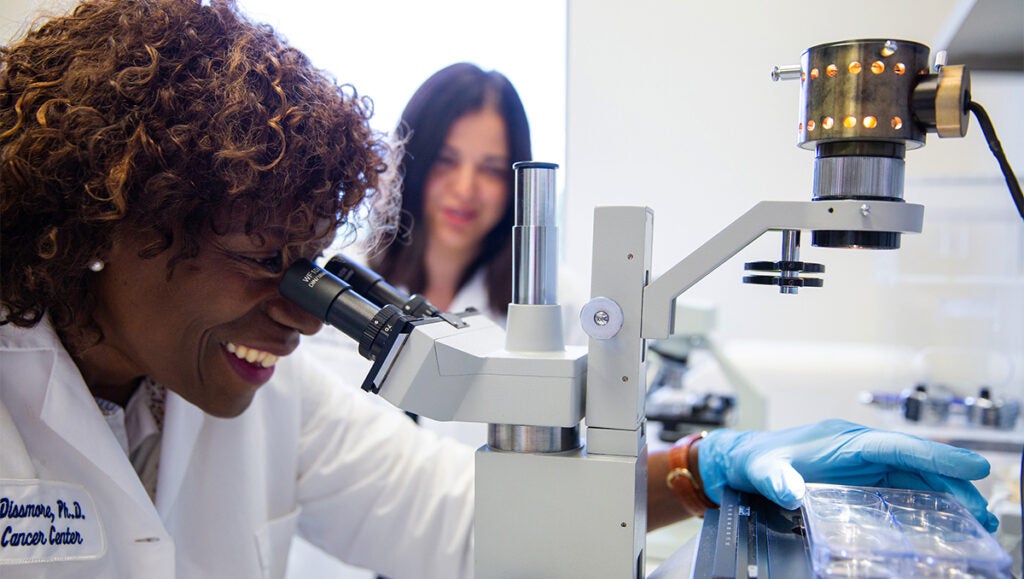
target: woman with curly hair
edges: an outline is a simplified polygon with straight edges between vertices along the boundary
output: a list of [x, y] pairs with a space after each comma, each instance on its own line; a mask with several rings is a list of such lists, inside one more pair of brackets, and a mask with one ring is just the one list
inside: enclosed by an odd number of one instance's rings
[[395, 152], [386, 137], [369, 129], [370, 104], [351, 87], [340, 85], [265, 26], [251, 22], [229, 1], [205, 5], [189, 0], [97, 0], [81, 3], [71, 14], [46, 21], [0, 53], [0, 178], [2, 302], [0, 336], [0, 431], [4, 446], [0, 471], [2, 498], [16, 509], [0, 525], [0, 563], [5, 577], [282, 577], [292, 533], [298, 528], [316, 544], [343, 560], [398, 576], [463, 576], [468, 573], [472, 498], [472, 451], [420, 432], [402, 415], [369, 403], [295, 350], [301, 336], [317, 332], [321, 323], [280, 297], [280, 273], [294, 259], [316, 257], [360, 204], [375, 206], [373, 231], [386, 231], [396, 198], [391, 177]]
[[[370, 401], [357, 389], [338, 385], [339, 372], [296, 350], [300, 337], [320, 330], [320, 322], [281, 296], [281, 273], [297, 259], [317, 257], [360, 204], [376, 209], [372, 231], [385, 234], [396, 202], [391, 178], [396, 154], [385, 137], [369, 129], [370, 105], [350, 87], [338, 84], [268, 28], [249, 21], [230, 0], [85, 0], [70, 15], [49, 19], [0, 52], [0, 483], [0, 561], [5, 579], [51, 577], [283, 577], [291, 538], [297, 532], [341, 560], [396, 577], [464, 577], [472, 574], [473, 450], [418, 428], [402, 414]], [[988, 464], [978, 454], [836, 421], [775, 433], [715, 431], [697, 444], [649, 455], [648, 520], [650, 529], [701, 512], [720, 498], [724, 486], [760, 492], [791, 508], [799, 503], [804, 479], [876, 485], [890, 483], [953, 491], [991, 528], [995, 522], [969, 481], [987, 474]]]

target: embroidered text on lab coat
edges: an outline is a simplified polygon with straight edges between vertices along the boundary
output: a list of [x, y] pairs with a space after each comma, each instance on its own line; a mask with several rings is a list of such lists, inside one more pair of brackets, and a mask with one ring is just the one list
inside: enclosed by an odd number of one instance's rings
[[105, 551], [104, 534], [98, 513], [88, 492], [81, 486], [63, 482], [21, 479], [0, 480], [0, 565], [99, 558]]

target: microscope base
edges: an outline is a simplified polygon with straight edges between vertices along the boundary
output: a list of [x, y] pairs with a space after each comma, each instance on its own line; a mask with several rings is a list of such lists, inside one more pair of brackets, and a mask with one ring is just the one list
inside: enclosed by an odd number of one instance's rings
[[644, 550], [646, 538], [646, 449], [637, 457], [586, 454], [584, 449], [555, 454], [503, 452], [482, 447], [476, 455], [475, 576], [481, 578], [604, 578], [644, 578]]

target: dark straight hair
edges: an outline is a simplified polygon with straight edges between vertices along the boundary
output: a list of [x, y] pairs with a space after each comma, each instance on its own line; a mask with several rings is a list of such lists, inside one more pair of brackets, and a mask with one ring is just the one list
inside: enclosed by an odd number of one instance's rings
[[511, 299], [512, 281], [511, 229], [514, 217], [514, 176], [510, 165], [515, 162], [531, 160], [531, 145], [528, 121], [521, 99], [511, 82], [498, 71], [485, 71], [471, 63], [457, 63], [435, 73], [418, 88], [404, 110], [396, 133], [405, 143], [405, 152], [400, 169], [404, 181], [400, 233], [395, 242], [370, 257], [369, 265], [393, 284], [405, 286], [410, 293], [420, 293], [426, 290], [425, 252], [426, 233], [423, 221], [424, 188], [427, 176], [439, 153], [454, 122], [466, 114], [494, 106], [504, 120], [507, 134], [509, 156], [507, 205], [502, 220], [484, 237], [480, 254], [461, 276], [459, 289], [479, 270], [483, 267], [488, 293], [488, 306], [494, 310], [504, 312]]

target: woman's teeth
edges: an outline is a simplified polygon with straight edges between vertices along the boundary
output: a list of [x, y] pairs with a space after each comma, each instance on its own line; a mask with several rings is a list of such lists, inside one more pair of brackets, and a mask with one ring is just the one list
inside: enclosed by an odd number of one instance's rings
[[275, 365], [279, 357], [270, 353], [245, 346], [227, 342], [226, 347], [227, 351], [239, 358], [253, 364], [257, 364], [264, 368], [268, 368]]

